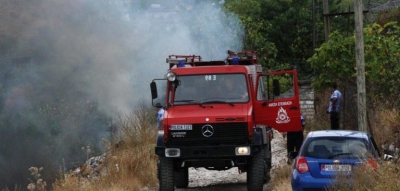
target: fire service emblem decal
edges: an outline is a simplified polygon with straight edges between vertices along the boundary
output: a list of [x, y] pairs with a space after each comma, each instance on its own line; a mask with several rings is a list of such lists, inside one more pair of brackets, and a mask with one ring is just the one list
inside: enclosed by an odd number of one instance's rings
[[278, 111], [277, 117], [276, 119], [276, 123], [280, 124], [285, 123], [291, 122], [290, 121], [290, 119], [288, 115], [287, 114], [286, 110], [281, 107], [280, 108]]

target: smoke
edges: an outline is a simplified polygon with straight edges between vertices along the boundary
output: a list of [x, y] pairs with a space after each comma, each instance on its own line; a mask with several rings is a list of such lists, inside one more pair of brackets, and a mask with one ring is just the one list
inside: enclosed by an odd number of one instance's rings
[[83, 0], [69, 1], [41, 0], [27, 1], [4, 1], [1, 23], [3, 27], [0, 35], [9, 40], [0, 42], [1, 49], [0, 70], [0, 170], [0, 186], [26, 185], [29, 177], [28, 168], [32, 166], [45, 167], [44, 178], [52, 179], [60, 168], [70, 168], [80, 164], [88, 157], [81, 147], [90, 146], [96, 152], [101, 153], [100, 140], [109, 138], [109, 128], [113, 123], [114, 116], [118, 113], [128, 113], [139, 102], [144, 100], [150, 104], [149, 84], [153, 78], [162, 78], [169, 68], [165, 60], [169, 54], [180, 54], [201, 55], [204, 60], [217, 60], [225, 58], [227, 50], [241, 50], [243, 33], [242, 27], [236, 16], [223, 10], [223, 1], [171, 1], [162, 1], [158, 4], [151, 4], [146, 1], [111, 1]]

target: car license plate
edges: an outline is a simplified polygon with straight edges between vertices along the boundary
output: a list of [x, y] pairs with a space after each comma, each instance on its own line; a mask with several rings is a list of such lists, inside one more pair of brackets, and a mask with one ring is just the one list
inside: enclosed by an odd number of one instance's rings
[[171, 125], [171, 130], [192, 130], [192, 125], [190, 124], [183, 124], [179, 125]]
[[351, 165], [321, 165], [321, 170], [324, 171], [351, 171]]

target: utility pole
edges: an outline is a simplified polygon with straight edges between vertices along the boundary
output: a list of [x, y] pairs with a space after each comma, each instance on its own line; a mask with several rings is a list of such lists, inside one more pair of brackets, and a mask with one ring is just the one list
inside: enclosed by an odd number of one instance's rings
[[354, 0], [354, 5], [355, 27], [355, 51], [356, 57], [357, 79], [357, 95], [358, 117], [358, 129], [365, 132], [367, 131], [366, 124], [367, 126], [366, 109], [366, 99], [365, 76], [365, 72], [364, 49], [363, 26], [363, 7], [362, 0]]
[[325, 42], [327, 42], [329, 38], [330, 32], [330, 17], [328, 16], [329, 12], [329, 1], [327, 0], [323, 0], [323, 7], [324, 23], [325, 38]]
[[312, 0], [312, 19], [313, 25], [312, 29], [313, 37], [313, 54], [314, 54], [316, 46], [316, 28], [315, 23], [316, 25], [315, 21], [316, 23], [315, 18], [315, 0]]

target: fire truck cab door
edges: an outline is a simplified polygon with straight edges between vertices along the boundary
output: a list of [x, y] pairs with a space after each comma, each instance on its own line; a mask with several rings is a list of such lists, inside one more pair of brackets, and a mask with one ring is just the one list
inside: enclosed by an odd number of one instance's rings
[[296, 70], [287, 70], [283, 71], [279, 71], [263, 73], [257, 76], [256, 93], [253, 97], [254, 105], [254, 118], [256, 124], [266, 125], [275, 129], [281, 132], [296, 131], [301, 131], [302, 129], [300, 115], [299, 89]]

